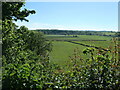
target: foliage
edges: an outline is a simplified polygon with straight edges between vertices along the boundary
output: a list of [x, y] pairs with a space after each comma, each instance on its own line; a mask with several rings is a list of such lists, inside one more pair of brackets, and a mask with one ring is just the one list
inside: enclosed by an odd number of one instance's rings
[[3, 67], [2, 68], [3, 72], [2, 77], [3, 75], [2, 82], [2, 89], [11, 89], [9, 90], [16, 89], [35, 88], [42, 88], [47, 78], [46, 79], [46, 74], [48, 73], [45, 73], [48, 67], [49, 61], [49, 56], [48, 58], [49, 53], [48, 53], [51, 49], [50, 43], [46, 42], [45, 38], [44, 38], [42, 33], [38, 32], [30, 31], [24, 26], [21, 26], [19, 29], [12, 20], [16, 20], [15, 21], [19, 20], [23, 21], [21, 20], [29, 21], [24, 17], [26, 17], [30, 14], [32, 14], [36, 12], [33, 10], [31, 11], [26, 9], [22, 10], [21, 9], [21, 8], [24, 4], [24, 2], [3, 2], [3, 9], [2, 28], [2, 32], [3, 48], [2, 55], [3, 53], [2, 63]]
[[74, 51], [74, 55], [71, 59], [71, 61], [72, 69], [65, 72], [62, 69], [62, 68], [54, 64], [50, 64], [49, 62], [49, 58], [47, 53], [51, 50], [49, 45], [51, 44], [47, 43], [41, 33], [32, 31], [28, 31], [26, 27], [22, 26], [18, 30], [15, 24], [10, 21], [5, 21], [3, 24], [3, 76], [3, 89], [24, 89], [29, 88], [34, 89], [38, 88], [46, 90], [47, 89], [55, 89], [53, 88], [62, 89], [69, 89], [67, 88], [73, 89], [90, 88], [95, 89], [100, 89], [98, 88], [105, 89], [112, 89], [119, 90], [119, 73], [120, 75], [119, 68], [120, 68], [118, 58], [117, 60], [118, 51], [117, 49], [119, 46], [116, 40], [118, 39], [113, 39], [113, 40], [115, 44], [114, 50], [112, 51], [97, 50], [93, 48], [88, 48], [83, 51], [83, 53], [89, 55], [89, 58], [86, 59], [81, 57], [78, 49]]
[[52, 35], [65, 35], [66, 36], [73, 35], [73, 37], [77, 37], [77, 35], [92, 35], [105, 36], [112, 36], [113, 37], [118, 35], [114, 35], [117, 33], [113, 31], [91, 31], [93, 30], [89, 31], [82, 31], [68, 30], [64, 30], [50, 29], [51, 30], [47, 29], [39, 29], [34, 31], [39, 31], [45, 33], [43, 34]]
[[[24, 26], [22, 26], [19, 28], [14, 24], [12, 20], [27, 20], [24, 18], [30, 14], [27, 13], [32, 13], [34, 12], [30, 12], [25, 9], [25, 11], [20, 11], [21, 6], [22, 7], [23, 3], [14, 3], [10, 2], [12, 3], [5, 3], [2, 5], [6, 5], [6, 8], [8, 12], [2, 13], [6, 16], [3, 17], [2, 25], [2, 29], [3, 33], [2, 32], [3, 39], [2, 37], [3, 43], [3, 49], [2, 54], [3, 52], [2, 61], [3, 68], [2, 80], [2, 84], [3, 90], [24, 89], [37, 89], [37, 88], [45, 90], [48, 89], [55, 89], [53, 88], [60, 89], [82, 89], [86, 88], [87, 89], [91, 88], [94, 89], [112, 89], [119, 90], [120, 81], [119, 70], [120, 69], [118, 56], [118, 52], [117, 48], [119, 48], [119, 44], [115, 41], [118, 39], [113, 39], [114, 43], [115, 43], [113, 52], [109, 50], [107, 51], [101, 50], [97, 50], [93, 48], [88, 48], [83, 51], [84, 55], [85, 54], [90, 56], [86, 59], [81, 57], [78, 50], [74, 50], [74, 55], [71, 59], [71, 65], [72, 69], [65, 72], [63, 71], [61, 67], [55, 64], [50, 64], [49, 61], [49, 53], [51, 50], [51, 43], [47, 42], [42, 33], [38, 32], [30, 31]], [[16, 11], [15, 13], [15, 9], [16, 7]], [[13, 12], [11, 11], [14, 10]]]
[[[48, 51], [50, 51], [50, 43], [48, 43], [46, 42], [44, 37], [43, 37], [42, 33], [38, 32], [29, 31], [25, 26], [21, 26], [18, 30], [15, 24], [8, 20], [3, 22], [3, 43], [3, 79], [3, 89], [12, 89], [16, 88], [20, 89], [27, 88], [34, 88], [41, 87], [44, 81], [40, 80], [46, 78], [44, 77], [43, 73], [45, 70], [45, 68], [49, 63]], [[40, 76], [42, 76], [43, 74], [43, 77]], [[7, 84], [7, 88], [6, 86]], [[45, 47], [42, 47], [43, 46]], [[33, 47], [35, 48], [32, 48]], [[38, 82], [39, 81], [41, 82]]]
[[35, 11], [33, 10], [29, 10], [25, 9], [21, 10], [21, 7], [25, 6], [25, 2], [3, 2], [2, 5], [2, 19], [3, 21], [7, 19], [8, 20], [15, 20], [15, 21], [19, 20], [24, 21], [22, 20], [28, 21], [25, 17], [29, 16], [31, 14], [35, 14]]
[[[120, 73], [119, 71], [120, 67], [119, 63], [119, 59], [117, 58], [118, 54], [117, 48], [119, 47], [117, 43], [116, 45], [116, 41], [113, 42], [115, 42], [115, 46], [113, 51], [96, 50], [97, 49], [92, 48], [88, 48], [83, 51], [84, 54], [86, 54], [90, 55], [90, 58], [86, 59], [85, 58], [81, 58], [80, 53], [79, 55], [79, 51], [77, 48], [74, 52], [74, 56], [71, 58], [72, 68], [72, 69], [66, 72], [64, 72], [61, 70], [56, 71], [51, 78], [54, 78], [51, 80], [52, 88], [64, 89], [63, 88], [69, 89], [67, 88], [74, 89], [93, 89], [104, 89], [119, 90], [120, 84]], [[113, 56], [110, 55], [113, 54]], [[97, 53], [95, 52], [97, 51]]]

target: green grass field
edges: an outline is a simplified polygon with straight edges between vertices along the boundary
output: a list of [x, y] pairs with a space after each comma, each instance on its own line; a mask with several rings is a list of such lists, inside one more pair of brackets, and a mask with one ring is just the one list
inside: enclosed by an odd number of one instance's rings
[[111, 41], [73, 41], [76, 42], [81, 43], [94, 46], [105, 48], [109, 48], [109, 47], [114, 45], [115, 44]]
[[63, 35], [46, 35], [47, 40], [48, 40], [52, 41], [53, 49], [51, 53], [50, 54], [50, 59], [51, 63], [55, 63], [61, 66], [64, 66], [70, 63], [70, 55], [71, 57], [74, 53], [74, 51], [77, 47], [79, 51], [79, 56], [80, 54], [81, 58], [89, 58], [89, 56], [87, 56], [82, 53], [85, 48], [86, 48], [88, 47], [84, 46], [68, 42], [66, 41], [71, 41], [81, 43], [88, 45], [90, 45], [104, 48], [108, 48], [110, 45], [110, 47], [114, 45], [112, 41], [111, 42], [112, 37], [101, 36], [89, 35], [78, 35], [78, 37], [74, 37], [71, 35], [67, 36]]
[[84, 59], [85, 55], [83, 55], [82, 51], [84, 51], [82, 50], [86, 48], [86, 47], [79, 45], [67, 42], [61, 41], [53, 41], [53, 49], [51, 53], [50, 54], [50, 58], [51, 62], [58, 63], [56, 64], [63, 65], [67, 65], [65, 64], [69, 63], [70, 59], [70, 55], [71, 57], [74, 53], [74, 50], [77, 49], [79, 49], [82, 59], [83, 57]]
[[46, 35], [46, 38], [49, 40], [81, 40], [79, 41], [84, 40], [105, 40], [109, 41], [113, 38], [111, 37], [102, 36], [90, 35], [77, 35], [77, 37], [73, 37], [73, 35], [68, 35], [70, 36], [66, 35], [68, 36], [62, 35]]

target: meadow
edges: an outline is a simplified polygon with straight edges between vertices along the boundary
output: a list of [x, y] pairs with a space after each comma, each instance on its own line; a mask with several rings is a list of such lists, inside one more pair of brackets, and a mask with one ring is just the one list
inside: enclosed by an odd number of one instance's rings
[[[83, 58], [89, 58], [89, 56], [88, 55], [84, 55], [83, 52], [83, 50], [89, 47], [89, 46], [92, 47], [90, 46], [100, 47], [104, 49], [112, 49], [110, 48], [114, 46], [114, 44], [112, 40], [113, 37], [108, 36], [104, 36], [90, 35], [77, 35], [77, 37], [76, 37], [72, 35], [46, 35], [45, 38], [46, 36], [47, 40], [51, 41], [53, 46], [52, 52], [50, 54], [50, 61], [53, 63], [55, 63], [61, 66], [65, 66], [69, 64], [70, 64], [70, 60], [71, 58], [74, 54], [75, 50], [78, 50], [79, 52], [80, 57]], [[81, 44], [76, 44], [76, 43], [80, 43]]]
[[73, 40], [77, 41], [76, 40], [82, 41], [87, 40], [87, 41], [92, 40], [100, 40], [105, 41], [103, 40], [108, 41], [109, 41], [113, 38], [112, 37], [104, 36], [90, 35], [76, 35], [78, 36], [74, 35], [46, 35], [46, 38], [49, 40], [70, 40], [75, 41]]

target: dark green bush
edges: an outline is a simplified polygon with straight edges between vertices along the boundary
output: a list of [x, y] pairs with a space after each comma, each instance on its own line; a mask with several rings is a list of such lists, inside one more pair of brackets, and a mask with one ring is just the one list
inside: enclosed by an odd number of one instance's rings
[[38, 32], [29, 31], [26, 27], [23, 26], [18, 29], [17, 28], [14, 23], [13, 23], [10, 21], [4, 21], [3, 24], [3, 45], [3, 77], [2, 79], [3, 89], [12, 89], [17, 88], [15, 89], [32, 88], [42, 88], [46, 78], [46, 73], [44, 73], [46, 70], [47, 66], [49, 63], [49, 56], [48, 58], [49, 53], [48, 53], [51, 49], [50, 45], [51, 44], [46, 42], [44, 37], [43, 37], [42, 33]]

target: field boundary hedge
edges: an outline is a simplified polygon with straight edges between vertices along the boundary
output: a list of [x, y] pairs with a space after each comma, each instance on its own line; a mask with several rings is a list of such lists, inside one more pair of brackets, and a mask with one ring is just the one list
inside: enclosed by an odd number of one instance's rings
[[110, 51], [110, 50], [99, 47], [94, 46], [81, 43], [79, 43], [71, 41], [66, 41], [74, 44], [76, 44], [88, 47], [92, 47], [97, 49], [101, 49], [105, 51]]

